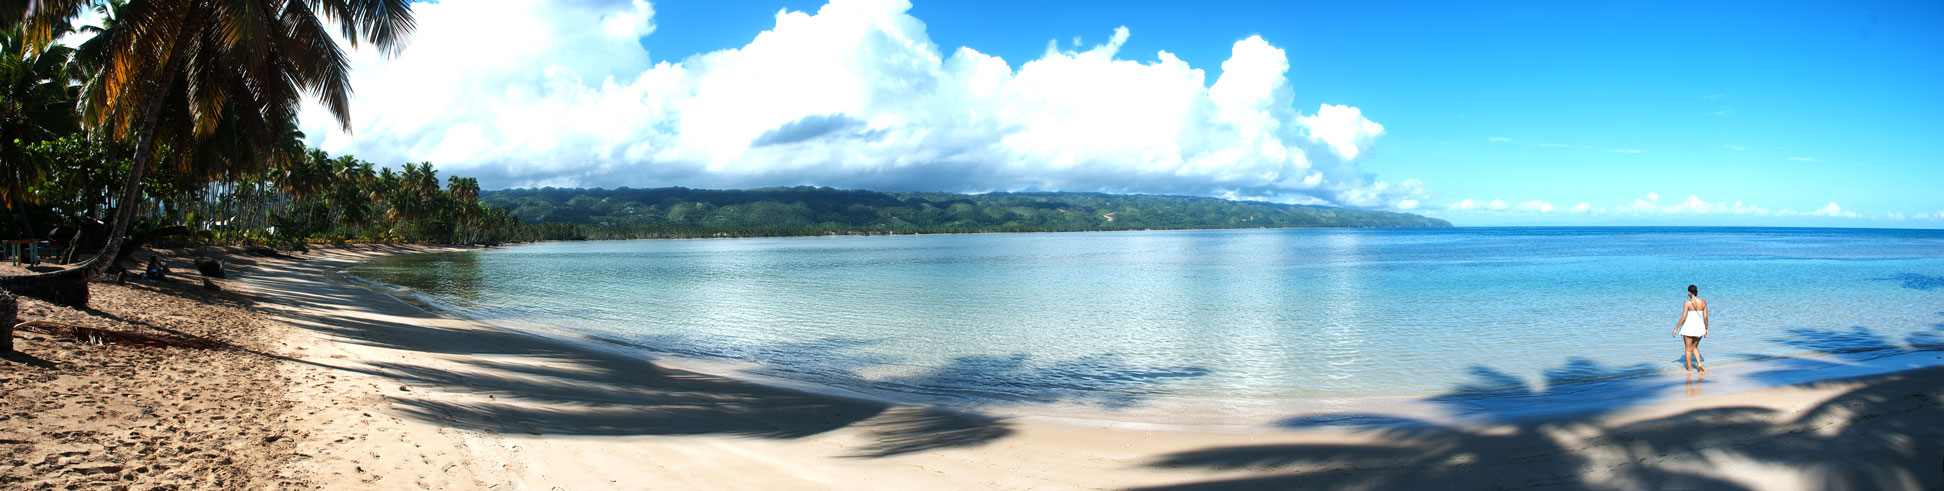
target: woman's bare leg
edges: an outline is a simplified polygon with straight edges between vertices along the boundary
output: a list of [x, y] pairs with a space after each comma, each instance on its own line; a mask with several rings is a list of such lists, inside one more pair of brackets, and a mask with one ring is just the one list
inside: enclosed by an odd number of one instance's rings
[[1700, 372], [1705, 373], [1706, 369], [1700, 365], [1701, 357], [1699, 353], [1699, 344], [1703, 338], [1692, 338], [1689, 348], [1695, 361], [1695, 367]]
[[1692, 337], [1682, 336], [1684, 347], [1684, 370], [1689, 371], [1693, 371], [1694, 341]]

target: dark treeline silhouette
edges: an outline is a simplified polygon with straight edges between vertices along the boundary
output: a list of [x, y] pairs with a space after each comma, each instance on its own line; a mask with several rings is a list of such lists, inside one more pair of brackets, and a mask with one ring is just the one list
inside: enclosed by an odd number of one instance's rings
[[803, 186], [741, 190], [711, 190], [676, 187], [647, 189], [602, 189], [558, 188], [514, 189], [484, 192], [481, 203], [510, 209], [513, 215], [537, 227], [540, 237], [556, 240], [738, 236], [784, 236], [842, 234], [1032, 232], [1168, 229], [1347, 227], [1448, 227], [1450, 222], [1411, 214], [1310, 205], [1293, 205], [1199, 197], [1058, 192], [969, 194], [866, 191]]

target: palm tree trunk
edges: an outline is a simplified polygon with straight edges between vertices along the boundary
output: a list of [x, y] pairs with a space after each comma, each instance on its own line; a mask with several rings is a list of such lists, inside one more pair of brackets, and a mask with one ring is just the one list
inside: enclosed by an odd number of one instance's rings
[[114, 218], [109, 228], [110, 234], [102, 250], [98, 252], [94, 261], [87, 266], [84, 282], [99, 277], [112, 266], [134, 217], [134, 210], [140, 205], [141, 181], [150, 162], [158, 120], [169, 91], [173, 88], [176, 76], [183, 62], [184, 52], [188, 44], [184, 39], [177, 39], [168, 62], [154, 90], [146, 94], [149, 98], [144, 104], [138, 134], [137, 144], [130, 165], [130, 171], [122, 190]]
[[0, 289], [0, 354], [5, 354], [13, 352], [13, 328], [17, 321], [16, 317], [18, 308], [17, 298], [4, 289]]

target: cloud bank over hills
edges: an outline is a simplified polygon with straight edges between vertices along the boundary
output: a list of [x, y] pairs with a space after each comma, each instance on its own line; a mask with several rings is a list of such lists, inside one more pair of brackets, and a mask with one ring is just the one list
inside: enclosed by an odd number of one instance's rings
[[645, 2], [545, 2], [534, 0], [475, 0], [415, 5], [421, 28], [403, 55], [387, 60], [367, 49], [353, 54], [354, 135], [339, 133], [317, 107], [306, 107], [304, 130], [318, 148], [377, 162], [431, 161], [449, 172], [478, 176], [488, 188], [539, 186], [679, 186], [729, 188], [806, 184], [867, 189], [948, 191], [1043, 190], [1160, 193], [1413, 210], [1430, 194], [1418, 180], [1386, 181], [1358, 168], [1385, 130], [1355, 107], [1327, 104], [1296, 108], [1286, 53], [1258, 36], [1238, 41], [1217, 73], [1195, 68], [1163, 50], [1144, 62], [1120, 57], [1130, 31], [1117, 28], [1106, 43], [1069, 51], [1050, 45], [1041, 57], [1015, 65], [967, 46], [944, 52], [902, 0], [835, 0], [815, 12], [779, 12], [775, 25], [739, 48], [705, 53], [677, 61], [654, 61], [639, 41], [655, 31], [654, 9]]

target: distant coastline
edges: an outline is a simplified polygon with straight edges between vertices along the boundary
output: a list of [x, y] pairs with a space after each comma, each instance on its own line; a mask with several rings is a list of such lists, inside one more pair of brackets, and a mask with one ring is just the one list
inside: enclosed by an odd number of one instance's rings
[[541, 238], [555, 240], [862, 235], [899, 235], [976, 233], [1285, 228], [1397, 228], [1452, 227], [1448, 221], [1413, 214], [1312, 205], [1297, 205], [1200, 197], [1059, 192], [974, 194], [886, 192], [802, 186], [743, 190], [710, 190], [675, 187], [648, 189], [555, 188], [515, 189], [482, 192], [481, 202], [511, 210], [512, 215], [538, 229]]

